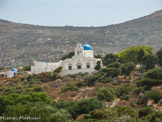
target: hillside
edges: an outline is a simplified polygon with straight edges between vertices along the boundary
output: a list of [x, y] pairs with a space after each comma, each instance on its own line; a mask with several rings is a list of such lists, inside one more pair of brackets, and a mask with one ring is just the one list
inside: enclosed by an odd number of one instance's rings
[[[31, 74], [29, 68], [18, 69], [17, 76], [10, 78], [4, 78], [0, 74], [0, 114], [2, 121], [8, 120], [8, 116], [12, 119], [11, 117], [15, 117], [21, 122], [28, 121], [34, 117], [36, 117], [37, 122], [127, 122], [161, 122], [162, 120], [162, 58], [162, 49], [158, 50], [157, 57], [151, 53], [152, 47], [142, 46], [137, 46], [128, 48], [119, 53], [124, 56], [122, 56], [123, 61], [127, 61], [127, 63], [123, 62], [120, 58], [113, 54], [106, 54], [106, 56], [102, 57], [103, 67], [98, 67], [100, 68], [89, 75], [87, 72], [83, 73], [74, 74], [63, 76], [60, 75], [62, 68], [59, 67], [52, 72], [44, 72], [37, 74]], [[138, 58], [141, 63], [141, 66], [134, 63]], [[141, 53], [141, 48], [145, 54], [139, 58], [138, 54]], [[0, 68], [2, 71], [7, 69]], [[155, 62], [156, 58], [159, 62]], [[133, 56], [134, 58], [129, 58]]]
[[120, 51], [128, 47], [135, 45], [145, 45], [152, 46], [156, 50], [162, 47], [162, 9], [150, 15], [137, 19], [116, 25], [112, 25], [100, 27], [74, 27], [70, 26], [60, 27], [56, 27], [40, 26], [23, 24], [15, 23], [3, 20], [0, 20], [0, 67], [7, 66], [22, 66], [30, 64], [35, 60], [42, 61], [54, 61], [58, 60], [65, 54], [73, 50], [74, 46], [77, 42], [88, 43], [93, 46], [95, 53], [105, 54], [110, 52], [115, 53]]

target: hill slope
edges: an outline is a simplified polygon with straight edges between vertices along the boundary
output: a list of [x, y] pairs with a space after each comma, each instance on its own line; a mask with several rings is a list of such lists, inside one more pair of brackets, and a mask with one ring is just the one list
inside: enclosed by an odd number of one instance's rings
[[128, 47], [135, 45], [146, 45], [154, 47], [155, 49], [159, 49], [162, 45], [162, 9], [150, 15], [137, 19], [123, 23], [115, 25], [111, 25], [102, 27], [74, 27], [70, 26], [60, 27], [56, 27], [40, 26], [23, 24], [15, 23], [3, 20], [0, 20], [0, 66], [19, 66], [31, 64], [35, 60], [41, 61], [45, 60], [51, 61], [58, 60], [66, 53], [73, 50], [74, 46], [77, 42], [88, 43], [93, 46], [96, 53], [103, 53], [103, 54], [112, 52], [113, 53], [118, 52]]

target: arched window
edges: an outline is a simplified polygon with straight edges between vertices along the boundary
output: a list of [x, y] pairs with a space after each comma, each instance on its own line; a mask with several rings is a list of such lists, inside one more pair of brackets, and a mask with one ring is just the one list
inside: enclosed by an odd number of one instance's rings
[[86, 67], [89, 68], [90, 68], [90, 63], [88, 63], [90, 62], [86, 63]]
[[77, 69], [81, 69], [82, 65], [83, 64], [79, 63], [77, 65]]
[[69, 64], [68, 67], [69, 70], [72, 70], [72, 64]]

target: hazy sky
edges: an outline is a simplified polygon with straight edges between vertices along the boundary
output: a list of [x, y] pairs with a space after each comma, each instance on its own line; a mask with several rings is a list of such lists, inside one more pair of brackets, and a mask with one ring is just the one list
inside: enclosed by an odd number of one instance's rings
[[153, 13], [155, 11], [162, 9], [162, 0], [0, 0], [0, 19], [3, 19], [15, 22], [30, 24], [39, 25], [60, 26], [70, 25], [77, 26], [101, 26], [119, 23], [140, 17]]

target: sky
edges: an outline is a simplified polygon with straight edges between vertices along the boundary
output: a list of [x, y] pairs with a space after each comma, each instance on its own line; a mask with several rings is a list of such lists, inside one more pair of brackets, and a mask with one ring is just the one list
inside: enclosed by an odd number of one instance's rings
[[0, 0], [0, 19], [8, 20], [14, 22], [29, 24], [37, 25], [52, 26], [67, 26], [65, 25], [72, 26], [104, 26], [112, 24], [116, 24], [120, 23], [147, 15], [152, 13], [158, 10], [162, 9], [162, 0]]

